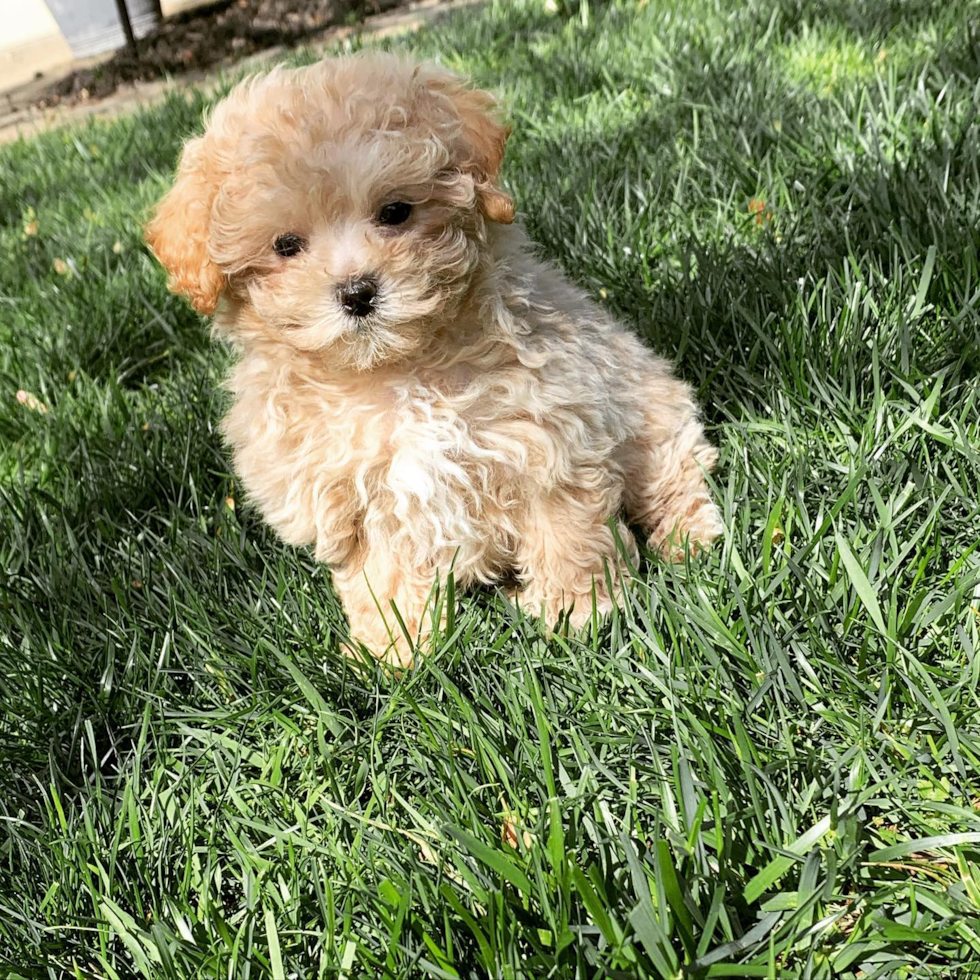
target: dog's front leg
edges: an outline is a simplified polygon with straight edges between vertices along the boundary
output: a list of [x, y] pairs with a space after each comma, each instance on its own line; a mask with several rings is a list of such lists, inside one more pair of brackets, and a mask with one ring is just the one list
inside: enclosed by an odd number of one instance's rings
[[437, 575], [419, 571], [390, 551], [366, 553], [361, 560], [334, 572], [334, 583], [348, 616], [352, 640], [364, 646], [377, 659], [402, 667], [411, 666], [416, 649], [434, 629], [433, 586]]

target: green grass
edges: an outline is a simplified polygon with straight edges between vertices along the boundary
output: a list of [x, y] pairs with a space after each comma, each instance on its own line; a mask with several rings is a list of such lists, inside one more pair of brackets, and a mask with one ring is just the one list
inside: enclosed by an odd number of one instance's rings
[[400, 44], [440, 58], [503, 93], [515, 125], [505, 174], [530, 230], [548, 254], [665, 353], [697, 387], [722, 458], [716, 484], [729, 532], [713, 554], [678, 568], [647, 559], [622, 611], [587, 636], [547, 640], [493, 591], [465, 597], [439, 648], [403, 680], [350, 668], [337, 650], [346, 628], [326, 570], [277, 541], [238, 495], [217, 430], [227, 358], [192, 311], [170, 294], [140, 241], [140, 217], [165, 186], [182, 138], [199, 128], [204, 97], [179, 98], [128, 119], [50, 135], [0, 150], [0, 976], [15, 978], [980, 977], [980, 314], [980, 6], [970, 1], [619, 0], [606, 5], [518, 3], [471, 10]]

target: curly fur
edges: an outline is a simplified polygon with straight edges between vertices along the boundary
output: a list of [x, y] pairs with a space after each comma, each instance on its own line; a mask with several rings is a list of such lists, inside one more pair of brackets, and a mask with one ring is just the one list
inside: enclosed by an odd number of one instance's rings
[[[305, 69], [278, 69], [243, 83], [215, 108], [204, 135], [186, 144], [175, 184], [146, 228], [148, 243], [169, 274], [170, 288], [187, 296], [241, 352], [229, 384], [235, 399], [223, 427], [250, 497], [287, 543], [314, 546], [316, 557], [329, 564], [356, 638], [377, 655], [407, 664], [413, 652], [391, 613], [394, 602], [414, 640], [429, 630], [427, 604], [434, 581], [451, 568], [459, 585], [485, 583], [516, 574], [521, 602], [553, 623], [564, 609], [574, 625], [611, 606], [627, 572], [607, 520], [617, 517], [619, 537], [629, 556], [637, 553], [623, 511], [668, 558], [682, 556], [684, 543], [706, 544], [721, 531], [720, 520], [703, 479], [717, 457], [702, 431], [692, 393], [661, 361], [553, 268], [533, 257], [524, 233], [512, 224], [514, 204], [498, 183], [508, 130], [496, 120], [494, 99], [438, 67], [375, 53], [327, 60]], [[335, 294], [339, 283], [370, 273], [379, 281], [375, 313], [362, 322], [345, 313]], [[384, 228], [375, 221], [378, 209], [395, 200], [415, 205], [405, 225]], [[285, 232], [301, 235], [308, 246], [297, 256], [281, 258], [272, 245]]]

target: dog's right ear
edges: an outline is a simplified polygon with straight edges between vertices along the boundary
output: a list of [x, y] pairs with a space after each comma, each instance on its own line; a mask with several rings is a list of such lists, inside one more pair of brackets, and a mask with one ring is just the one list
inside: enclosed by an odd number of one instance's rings
[[216, 182], [208, 173], [203, 137], [187, 142], [182, 152], [175, 184], [157, 206], [154, 216], [146, 225], [144, 235], [146, 243], [168, 274], [168, 289], [186, 297], [200, 314], [209, 315], [214, 312], [225, 281], [220, 268], [209, 258], [208, 247], [212, 206], [217, 188]]

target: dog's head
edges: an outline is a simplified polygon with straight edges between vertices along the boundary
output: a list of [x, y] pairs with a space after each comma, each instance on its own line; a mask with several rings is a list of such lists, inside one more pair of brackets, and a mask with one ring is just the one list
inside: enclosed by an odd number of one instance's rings
[[231, 315], [224, 318], [230, 329], [257, 332], [303, 350], [322, 351], [339, 365], [363, 371], [387, 360], [409, 357], [456, 308], [469, 287], [487, 240], [487, 222], [510, 223], [514, 202], [497, 184], [508, 130], [494, 118], [495, 99], [441, 68], [376, 53], [327, 60], [305, 69], [279, 69], [241, 84], [215, 108], [205, 133], [185, 145], [175, 182], [146, 228], [147, 242], [168, 273], [170, 289], [186, 296], [200, 313], [212, 314], [224, 297]]

